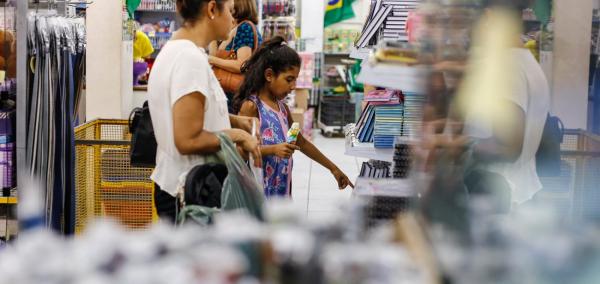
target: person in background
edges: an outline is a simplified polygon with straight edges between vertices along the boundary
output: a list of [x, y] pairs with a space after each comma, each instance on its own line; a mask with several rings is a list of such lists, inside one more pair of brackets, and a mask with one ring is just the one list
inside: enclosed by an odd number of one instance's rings
[[[517, 29], [510, 28], [520, 26], [521, 11], [530, 5], [530, 0], [487, 0], [485, 4], [487, 8], [482, 18], [484, 24], [494, 26], [501, 20], [502, 27], [512, 33], [505, 37], [512, 41], [506, 44], [513, 47], [507, 49], [509, 62], [502, 62], [508, 70], [504, 70], [499, 66], [491, 64], [499, 54], [482, 51], [475, 59], [471, 59], [471, 66], [465, 69], [464, 65], [445, 62], [437, 65], [436, 69], [448, 71], [453, 70], [466, 71], [465, 78], [458, 83], [459, 87], [470, 77], [469, 88], [473, 88], [473, 83], [486, 84], [480, 92], [463, 99], [467, 111], [464, 123], [464, 135], [456, 135], [450, 139], [444, 133], [437, 135], [429, 135], [430, 150], [445, 146], [462, 150], [468, 144], [472, 151], [472, 162], [480, 171], [472, 171], [479, 174], [478, 179], [484, 174], [496, 180], [494, 187], [490, 182], [480, 183], [495, 194], [503, 198], [502, 208], [514, 208], [532, 199], [542, 186], [536, 170], [536, 153], [539, 147], [550, 106], [550, 94], [548, 82], [543, 71], [532, 53], [522, 45]], [[490, 78], [480, 74], [501, 70], [503, 78], [495, 78], [493, 82], [479, 80]], [[509, 86], [508, 91], [499, 93], [492, 84]], [[481, 28], [481, 34], [490, 34], [489, 30]], [[488, 39], [488, 44], [501, 44]], [[467, 182], [468, 191], [472, 194], [472, 189]], [[466, 180], [477, 180], [471, 178], [467, 175]], [[437, 121], [431, 124], [441, 125]], [[487, 97], [483, 100], [478, 98]]]
[[[519, 34], [514, 34], [514, 46], [510, 51], [513, 62], [514, 70], [512, 74], [512, 91], [504, 94], [499, 98], [497, 108], [503, 113], [488, 115], [491, 123], [482, 125], [480, 119], [466, 120], [468, 133], [473, 137], [477, 138], [473, 153], [476, 160], [487, 163], [486, 169], [505, 178], [510, 188], [511, 196], [511, 205], [520, 205], [532, 199], [542, 186], [536, 170], [536, 155], [550, 108], [550, 93], [548, 81], [541, 67], [532, 53], [521, 44]], [[490, 0], [487, 14], [499, 9], [508, 11], [516, 22], [521, 20], [522, 11], [531, 5], [531, 0], [514, 0], [508, 1]]]
[[192, 167], [205, 163], [204, 155], [212, 154], [220, 150], [220, 139], [213, 133], [222, 132], [226, 134], [247, 153], [251, 154], [255, 160], [255, 166], [260, 167], [262, 159], [257, 139], [249, 134], [255, 119], [230, 115], [227, 110], [227, 99], [210, 66], [206, 49], [211, 41], [226, 39], [233, 25], [233, 0], [176, 0], [177, 10], [183, 21], [182, 27], [175, 32], [172, 37], [163, 47], [157, 57], [150, 75], [148, 90], [148, 102], [157, 141], [156, 167], [151, 177], [157, 185], [155, 192], [155, 206], [160, 217], [173, 222], [176, 217], [176, 195], [180, 180]]
[[[211, 43], [209, 61], [210, 64], [224, 69], [231, 72], [241, 74], [241, 70], [243, 63], [249, 59], [254, 51], [262, 44], [262, 37], [256, 26], [258, 23], [258, 14], [255, 0], [235, 0], [233, 15], [235, 19], [235, 28], [233, 28], [228, 39], [224, 41]], [[233, 93], [226, 93], [229, 100], [228, 106], [229, 111], [233, 113], [232, 103], [234, 95]], [[236, 55], [236, 59], [232, 60], [225, 58], [230, 51], [234, 51]], [[255, 44], [255, 36], [257, 41]]]
[[290, 48], [282, 38], [277, 36], [263, 45], [244, 65], [243, 70], [245, 77], [239, 92], [234, 101], [234, 108], [241, 115], [259, 118], [262, 138], [261, 153], [263, 160], [264, 192], [267, 197], [291, 197], [292, 155], [297, 149], [329, 170], [337, 181], [340, 190], [353, 185], [344, 173], [309, 141], [305, 139], [299, 134], [296, 142], [287, 142], [287, 133], [293, 122], [289, 108], [283, 101], [290, 92], [294, 90], [301, 63], [301, 59], [294, 49]]
[[139, 25], [140, 24], [136, 23], [136, 31], [134, 35], [133, 52], [133, 58], [134, 62], [133, 71], [133, 84], [138, 85], [139, 77], [144, 74], [145, 74], [148, 68], [148, 64], [145, 62], [145, 58], [147, 58], [154, 53], [154, 49], [150, 40], [146, 34], [139, 29]]

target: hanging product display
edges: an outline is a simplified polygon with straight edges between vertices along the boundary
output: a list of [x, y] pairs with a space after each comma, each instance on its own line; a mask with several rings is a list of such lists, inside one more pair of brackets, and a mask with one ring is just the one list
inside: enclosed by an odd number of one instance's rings
[[296, 0], [263, 0], [262, 5], [262, 32], [263, 40], [266, 41], [275, 36], [281, 36], [287, 41], [290, 46], [295, 46], [296, 36], [296, 29], [295, 25], [296, 19]]
[[[270, 39], [275, 36], [280, 36], [284, 38], [288, 43], [294, 42], [296, 38], [295, 33], [295, 28], [294, 19], [282, 18], [277, 19], [263, 19], [263, 29], [262, 33], [263, 35], [263, 39], [266, 41]], [[292, 44], [289, 45], [293, 46]]]
[[0, 187], [4, 190], [9, 190], [15, 187], [16, 183], [15, 152], [16, 116], [15, 102], [10, 98], [10, 94], [14, 94], [10, 85], [14, 86], [13, 79], [6, 81], [0, 85]]
[[[173, 0], [128, 0], [128, 9], [131, 11], [141, 10], [152, 11], [175, 11], [176, 9], [175, 1]], [[137, 2], [137, 5], [134, 3]]]
[[268, 17], [294, 17], [296, 12], [296, 0], [263, 0], [262, 4], [263, 8], [263, 17], [267, 18]]
[[32, 175], [42, 181], [46, 202], [46, 224], [53, 229], [68, 234], [74, 233], [74, 204], [75, 200], [74, 179], [74, 133], [75, 113], [79, 104], [83, 83], [83, 74], [85, 63], [85, 28], [81, 20], [52, 16], [31, 15], [29, 18], [28, 53], [31, 70], [28, 75], [29, 88], [28, 93], [26, 141], [27, 149], [27, 164]]

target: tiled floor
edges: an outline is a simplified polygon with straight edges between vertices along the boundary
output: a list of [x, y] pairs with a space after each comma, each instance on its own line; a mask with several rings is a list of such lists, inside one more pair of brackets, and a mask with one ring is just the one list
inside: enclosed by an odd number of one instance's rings
[[[293, 183], [293, 200], [295, 205], [304, 210], [309, 218], [320, 218], [326, 216], [335, 210], [336, 203], [341, 200], [348, 200], [351, 196], [351, 190], [349, 187], [345, 190], [341, 191], [337, 189], [337, 183], [329, 171], [300, 152], [297, 152], [294, 156]], [[315, 132], [313, 143], [349, 177], [352, 182], [356, 181], [359, 171], [359, 165], [363, 161], [353, 157], [344, 155], [345, 146], [343, 138], [326, 138]]]

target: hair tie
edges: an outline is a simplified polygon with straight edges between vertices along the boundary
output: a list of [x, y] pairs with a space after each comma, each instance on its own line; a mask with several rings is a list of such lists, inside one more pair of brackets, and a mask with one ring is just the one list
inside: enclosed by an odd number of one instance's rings
[[283, 46], [287, 46], [287, 42], [286, 41], [282, 41], [281, 44]]

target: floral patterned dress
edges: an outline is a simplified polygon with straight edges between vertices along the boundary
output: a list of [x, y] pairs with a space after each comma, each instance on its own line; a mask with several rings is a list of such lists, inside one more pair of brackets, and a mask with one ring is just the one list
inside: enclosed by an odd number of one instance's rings
[[[277, 111], [261, 101], [258, 97], [253, 96], [249, 99], [256, 104], [258, 111], [260, 123], [260, 128], [262, 136], [262, 145], [273, 145], [285, 143], [289, 124], [287, 111], [282, 102], [278, 102], [280, 111]], [[264, 192], [266, 198], [277, 197], [291, 197], [291, 171], [293, 162], [291, 158], [287, 159], [274, 156], [263, 156]]]

